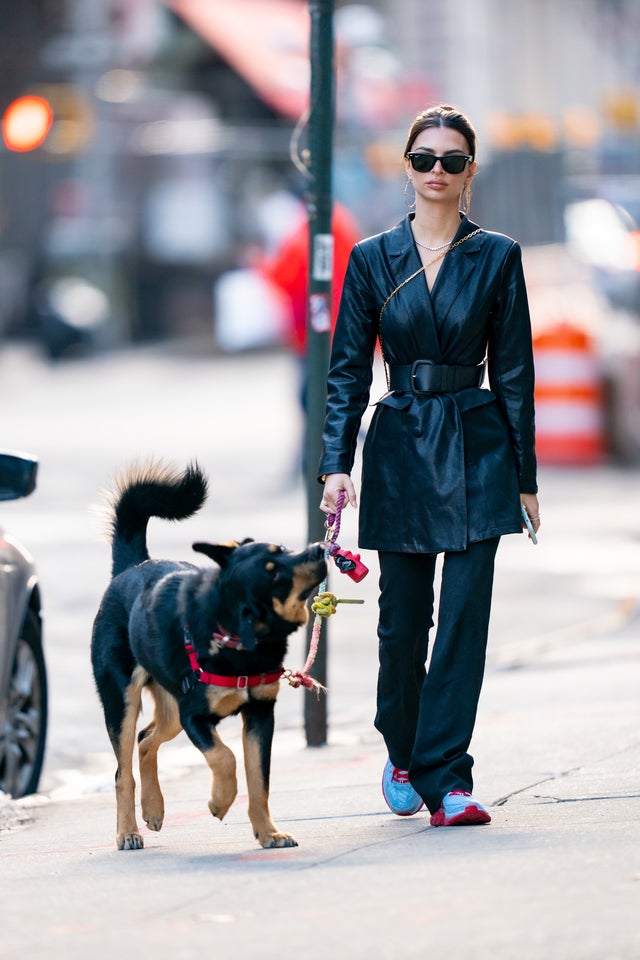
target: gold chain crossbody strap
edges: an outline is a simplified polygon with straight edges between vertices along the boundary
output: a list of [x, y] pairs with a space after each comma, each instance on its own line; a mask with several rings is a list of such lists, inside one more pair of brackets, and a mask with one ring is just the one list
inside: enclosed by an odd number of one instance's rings
[[479, 228], [474, 231], [466, 235], [447, 248], [421, 267], [396, 287], [387, 298], [382, 306], [379, 314], [378, 327], [378, 337], [384, 366], [387, 385], [387, 389], [390, 390], [390, 376], [382, 342], [381, 325], [383, 313], [391, 299], [407, 284], [422, 273], [429, 267], [443, 258], [446, 254], [472, 237], [483, 231]]

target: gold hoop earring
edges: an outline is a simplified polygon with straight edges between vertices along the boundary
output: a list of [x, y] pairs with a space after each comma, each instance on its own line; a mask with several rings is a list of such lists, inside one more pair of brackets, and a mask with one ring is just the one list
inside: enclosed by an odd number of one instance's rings
[[414, 187], [414, 193], [413, 200], [410, 202], [408, 194], [408, 190], [410, 186], [413, 187], [413, 183], [411, 179], [407, 178], [404, 189], [404, 196], [406, 205], [408, 209], [414, 208], [416, 204], [415, 189]]

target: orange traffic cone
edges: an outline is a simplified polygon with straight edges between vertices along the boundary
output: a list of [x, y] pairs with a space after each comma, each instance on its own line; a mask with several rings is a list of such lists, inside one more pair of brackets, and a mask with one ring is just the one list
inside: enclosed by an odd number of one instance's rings
[[543, 331], [533, 339], [536, 380], [535, 394], [536, 414], [536, 451], [540, 463], [563, 465], [587, 465], [600, 462], [606, 453], [603, 382], [593, 340], [585, 331], [567, 322], [562, 322]]

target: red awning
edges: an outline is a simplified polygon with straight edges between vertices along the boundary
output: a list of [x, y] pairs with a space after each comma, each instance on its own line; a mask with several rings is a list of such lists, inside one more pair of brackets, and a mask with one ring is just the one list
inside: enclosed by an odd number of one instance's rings
[[297, 119], [308, 105], [310, 68], [309, 59], [310, 19], [306, 0], [166, 0], [168, 6], [221, 55], [253, 88], [266, 103], [284, 115]]

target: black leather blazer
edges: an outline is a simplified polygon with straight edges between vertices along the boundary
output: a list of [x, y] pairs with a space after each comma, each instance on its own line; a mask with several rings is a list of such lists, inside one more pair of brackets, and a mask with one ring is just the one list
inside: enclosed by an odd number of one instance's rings
[[[357, 243], [350, 256], [332, 348], [325, 426], [318, 473], [351, 472], [361, 418], [368, 403], [375, 346], [379, 328], [385, 359], [390, 364], [410, 364], [419, 358], [452, 365], [476, 365], [488, 357], [489, 389], [473, 387], [453, 393], [420, 395], [396, 390], [379, 399], [364, 445], [359, 521], [359, 546], [366, 549], [433, 553], [466, 549], [467, 543], [522, 530], [518, 492], [537, 492], [534, 440], [534, 373], [529, 313], [519, 245], [507, 236], [483, 230], [446, 254], [431, 292], [422, 273], [400, 288], [380, 311], [391, 293], [422, 266], [410, 228], [411, 215], [390, 230]], [[479, 229], [463, 216], [455, 241]]]

